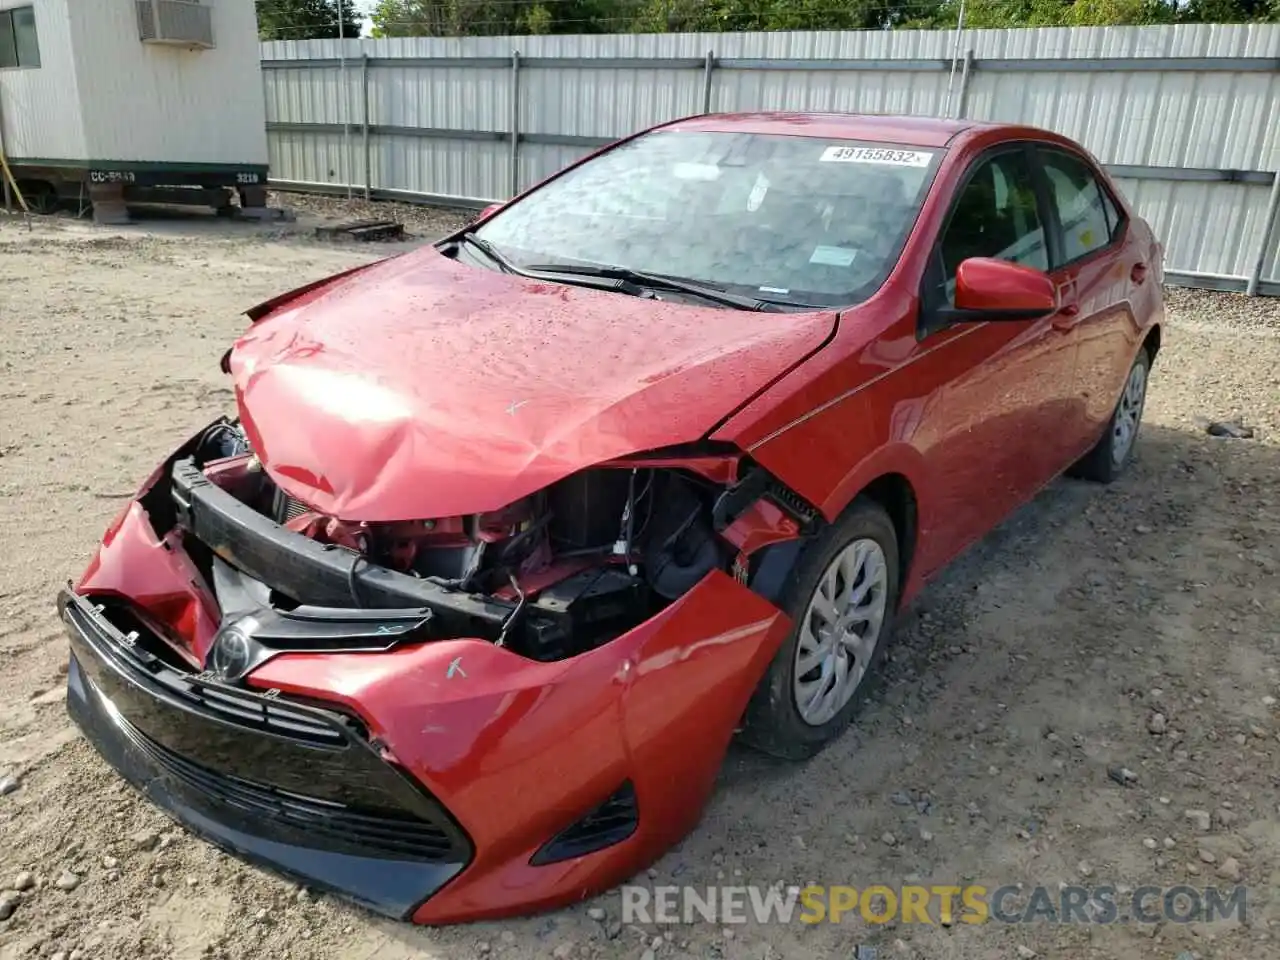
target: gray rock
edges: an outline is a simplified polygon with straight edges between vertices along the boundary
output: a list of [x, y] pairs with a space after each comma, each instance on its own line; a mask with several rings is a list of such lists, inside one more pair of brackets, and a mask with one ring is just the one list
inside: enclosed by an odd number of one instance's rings
[[1036, 951], [1024, 945], [1018, 945], [1016, 949], [1018, 956], [1024, 960], [1033, 960], [1037, 955]]
[[1161, 735], [1165, 733], [1167, 729], [1167, 720], [1164, 714], [1158, 712], [1151, 715], [1148, 721], [1147, 727], [1149, 732], [1155, 735]]
[[1138, 781], [1138, 777], [1136, 773], [1128, 768], [1120, 765], [1108, 767], [1107, 774], [1110, 779], [1119, 784], [1126, 787], [1136, 785]]
[[656, 960], [656, 955], [654, 950], [650, 948], [646, 948], [641, 955], [641, 960]]
[[20, 786], [20, 781], [14, 776], [10, 775], [0, 776], [0, 796], [8, 795], [18, 790]]
[[911, 797], [904, 791], [895, 791], [890, 798], [891, 803], [898, 806], [910, 806], [912, 803]]
[[1233, 857], [1228, 856], [1217, 868], [1216, 873], [1219, 877], [1238, 884], [1243, 878], [1242, 868], [1239, 862]]
[[16, 910], [21, 901], [21, 897], [17, 892], [11, 891], [0, 892], [0, 921], [6, 920], [10, 918]]
[[35, 876], [29, 871], [21, 871], [15, 877], [13, 883], [13, 889], [20, 891], [29, 890], [35, 886]]
[[568, 942], [559, 945], [554, 948], [551, 955], [558, 960], [563, 960], [571, 955], [574, 946], [572, 942]]
[[1209, 422], [1205, 429], [1210, 436], [1231, 439], [1253, 439], [1255, 434], [1253, 429], [1238, 422], [1226, 421]]
[[159, 841], [159, 832], [147, 829], [142, 829], [130, 835], [129, 840], [130, 844], [136, 849], [143, 850], [151, 850], [155, 848]]
[[1198, 829], [1203, 832], [1208, 832], [1211, 828], [1211, 819], [1210, 815], [1207, 811], [1195, 809], [1184, 810], [1184, 817], [1191, 822]]
[[54, 886], [58, 889], [67, 892], [74, 890], [80, 885], [80, 877], [74, 873], [68, 870], [63, 870], [59, 875], [54, 882]]
[[892, 832], [886, 831], [881, 836], [881, 841], [888, 846], [896, 846], [897, 840]]
[[1209, 850], [1201, 848], [1198, 852], [1198, 855], [1201, 861], [1205, 863], [1212, 864], [1216, 861], [1216, 856]]
[[601, 921], [605, 920], [607, 915], [605, 910], [600, 907], [592, 907], [587, 910], [588, 917], [596, 921]]

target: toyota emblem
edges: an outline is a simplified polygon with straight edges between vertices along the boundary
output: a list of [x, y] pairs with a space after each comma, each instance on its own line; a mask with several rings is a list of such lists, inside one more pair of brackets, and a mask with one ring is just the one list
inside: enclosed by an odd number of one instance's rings
[[254, 617], [245, 617], [223, 626], [216, 636], [209, 655], [207, 667], [224, 681], [239, 679], [253, 665], [255, 644], [252, 639], [252, 633], [258, 625]]

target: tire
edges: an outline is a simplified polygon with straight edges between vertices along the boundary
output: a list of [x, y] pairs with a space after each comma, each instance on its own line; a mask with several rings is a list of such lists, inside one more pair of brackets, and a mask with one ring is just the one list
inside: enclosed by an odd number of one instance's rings
[[1067, 471], [1070, 476], [1101, 483], [1111, 483], [1121, 475], [1131, 460], [1138, 437], [1144, 407], [1151, 362], [1149, 352], [1145, 348], [1137, 354], [1106, 430], [1095, 446]]
[[[770, 755], [792, 761], [809, 759], [840, 736], [873, 689], [881, 659], [888, 641], [899, 596], [899, 547], [895, 528], [887, 512], [876, 502], [860, 497], [803, 551], [782, 594], [781, 606], [793, 620], [793, 628], [775, 656], [748, 704], [742, 737], [745, 742]], [[846, 671], [861, 669], [845, 700], [843, 693], [821, 699], [824, 710], [802, 703], [831, 674], [838, 684], [840, 660], [846, 662]], [[847, 605], [867, 583], [868, 574], [875, 580], [861, 603]], [[801, 657], [810, 663], [821, 662], [800, 675]], [[822, 612], [823, 606], [836, 615], [835, 625]], [[883, 561], [883, 576], [874, 571], [877, 561]], [[850, 615], [849, 632], [840, 629]], [[851, 594], [848, 571], [853, 571]]]

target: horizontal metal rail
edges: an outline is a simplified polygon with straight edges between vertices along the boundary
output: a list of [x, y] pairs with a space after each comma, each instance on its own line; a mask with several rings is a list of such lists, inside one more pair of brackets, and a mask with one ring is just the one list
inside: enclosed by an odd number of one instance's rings
[[[520, 69], [587, 69], [610, 70], [642, 69], [697, 70], [713, 69], [759, 71], [944, 72], [951, 68], [951, 58], [907, 59], [830, 58], [826, 59], [717, 57], [680, 58], [614, 57], [589, 58], [521, 56]], [[1037, 59], [974, 58], [972, 70], [1003, 73], [1192, 72], [1227, 72], [1231, 73], [1280, 72], [1280, 57], [1155, 57], [1047, 58]], [[368, 63], [371, 68], [510, 69], [511, 57], [420, 57], [402, 58], [369, 56]], [[342, 61], [337, 58], [316, 59], [276, 59], [260, 61], [263, 70], [297, 70], [338, 69]]]
[[[1268, 171], [1204, 168], [1184, 168], [1123, 164], [1103, 164], [1110, 174], [1121, 179], [1144, 180], [1210, 182], [1230, 182], [1271, 186], [1276, 174]], [[368, 129], [371, 136], [408, 137], [434, 139], [451, 139], [486, 142], [510, 142], [510, 133], [502, 131], [383, 125], [371, 124]], [[592, 149], [608, 145], [620, 138], [548, 133], [521, 133], [517, 135], [520, 143], [533, 145], [578, 147]], [[339, 135], [344, 131], [341, 123], [268, 121], [267, 132]]]
[[[1247, 293], [1250, 278], [1234, 275], [1222, 275], [1193, 271], [1165, 270], [1164, 275], [1165, 284], [1226, 292]], [[1263, 279], [1257, 285], [1257, 293], [1267, 296], [1280, 296], [1280, 279]]]
[[[500, 201], [496, 200], [395, 189], [371, 187], [369, 193], [371, 199], [462, 210], [480, 210], [489, 205]], [[345, 196], [347, 188], [345, 184], [326, 183], [275, 179], [268, 180], [268, 188], [282, 192], [308, 194], [323, 196]]]

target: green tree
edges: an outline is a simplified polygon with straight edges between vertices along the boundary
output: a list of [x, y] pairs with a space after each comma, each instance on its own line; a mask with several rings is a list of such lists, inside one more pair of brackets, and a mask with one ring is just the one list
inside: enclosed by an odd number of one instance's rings
[[903, 25], [913, 16], [919, 18], [923, 9], [927, 15], [935, 0], [648, 0], [634, 18], [633, 29], [643, 32], [880, 29]]
[[354, 6], [353, 0], [255, 0], [260, 38], [266, 40], [282, 39], [286, 40], [332, 38], [339, 37], [339, 9], [342, 17], [342, 33], [346, 36], [359, 36], [363, 18]]
[[374, 37], [431, 36], [467, 36], [521, 34], [623, 32], [631, 23], [638, 8], [638, 0], [482, 0], [379, 0], [372, 14]]

